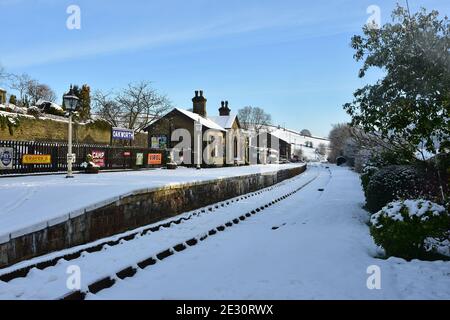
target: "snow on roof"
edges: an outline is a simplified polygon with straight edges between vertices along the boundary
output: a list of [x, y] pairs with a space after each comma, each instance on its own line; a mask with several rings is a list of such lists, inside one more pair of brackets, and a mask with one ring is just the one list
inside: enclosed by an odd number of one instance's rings
[[307, 141], [314, 142], [314, 145], [318, 145], [320, 143], [327, 145], [329, 144], [329, 140], [312, 136], [313, 137], [304, 136], [291, 130], [286, 130], [282, 128], [278, 129], [278, 127], [276, 130], [270, 131], [269, 132], [279, 138], [289, 142], [290, 143], [299, 144], [297, 143], [304, 144], [306, 140]]
[[227, 116], [215, 116], [209, 117], [207, 118], [216, 123], [222, 127], [226, 129], [231, 129], [234, 122], [237, 116], [236, 114], [231, 114]]
[[291, 143], [287, 137], [285, 135], [281, 134], [282, 133], [278, 131], [274, 131], [272, 132], [268, 132], [272, 135], [279, 139], [284, 141], [288, 143]]
[[7, 90], [1, 87], [0, 86], [0, 91], [2, 91], [6, 92]]
[[307, 136], [302, 135], [301, 132], [294, 130], [286, 128], [281, 128], [277, 126], [273, 125], [268, 125], [263, 127], [266, 127], [264, 128], [270, 131], [275, 131], [277, 130], [282, 131], [287, 133], [285, 134], [292, 134], [303, 137], [318, 140], [322, 140], [325, 142], [329, 142], [329, 139], [327, 138], [315, 136], [313, 135], [309, 137]]
[[200, 121], [201, 124], [206, 127], [210, 129], [213, 129], [222, 131], [226, 131], [223, 127], [211, 120], [204, 118], [197, 114], [183, 109], [177, 108], [173, 109], [176, 110], [182, 113], [188, 117], [195, 121]]
[[51, 102], [51, 107], [55, 109], [60, 111], [64, 111], [63, 108], [59, 105], [55, 103]]
[[269, 133], [277, 138], [286, 142], [290, 144], [294, 144], [294, 141], [291, 136], [290, 133], [285, 131], [281, 129], [279, 129], [272, 131], [268, 131], [268, 133]]

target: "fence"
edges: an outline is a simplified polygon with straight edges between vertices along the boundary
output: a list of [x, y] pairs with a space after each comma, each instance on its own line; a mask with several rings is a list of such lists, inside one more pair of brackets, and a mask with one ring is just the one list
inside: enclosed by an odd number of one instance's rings
[[[0, 140], [0, 175], [24, 173], [51, 172], [67, 171], [67, 158], [68, 148], [67, 143], [40, 142], [20, 141], [4, 141]], [[81, 164], [86, 161], [86, 157], [89, 153], [94, 156], [94, 161], [102, 169], [135, 169], [149, 167], [160, 166], [165, 163], [165, 155], [164, 150], [154, 150], [146, 148], [132, 147], [122, 147], [102, 145], [73, 144], [73, 153], [77, 156], [73, 167], [74, 170], [82, 170]], [[154, 154], [156, 153], [161, 154], [161, 164], [148, 164], [149, 154]]]

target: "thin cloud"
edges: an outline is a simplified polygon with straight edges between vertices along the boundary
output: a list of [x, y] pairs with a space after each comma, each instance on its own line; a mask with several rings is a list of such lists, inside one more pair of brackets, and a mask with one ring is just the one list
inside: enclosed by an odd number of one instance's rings
[[[260, 12], [256, 17], [245, 13], [239, 16], [215, 18], [214, 22], [201, 26], [185, 30], [177, 30], [169, 32], [148, 35], [128, 36], [134, 32], [127, 32], [127, 35], [109, 35], [102, 39], [89, 40], [76, 42], [51, 44], [42, 46], [38, 48], [27, 49], [17, 52], [4, 55], [0, 62], [9, 68], [21, 68], [58, 62], [80, 58], [143, 49], [154, 48], [186, 42], [190, 42], [205, 39], [217, 38], [229, 35], [249, 33], [265, 29], [280, 27], [297, 27], [315, 24], [322, 24], [316, 17], [299, 17], [298, 13], [291, 13], [274, 16], [266, 12]], [[19, 0], [5, 0], [8, 1], [21, 1]]]

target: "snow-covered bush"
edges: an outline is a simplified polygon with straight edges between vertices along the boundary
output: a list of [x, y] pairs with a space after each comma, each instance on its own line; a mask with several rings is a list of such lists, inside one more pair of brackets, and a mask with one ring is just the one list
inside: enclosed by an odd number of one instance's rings
[[7, 110], [10, 112], [21, 114], [26, 114], [27, 109], [22, 107], [20, 107], [10, 103], [10, 104], [7, 105]]
[[37, 117], [41, 114], [41, 112], [39, 108], [35, 106], [30, 106], [32, 107], [27, 108], [27, 114]]
[[354, 166], [355, 172], [359, 173], [363, 173], [364, 169], [371, 166], [369, 162], [370, 162], [370, 157], [371, 159], [373, 150], [361, 149], [359, 150], [358, 150], [355, 156], [355, 162]]
[[55, 103], [48, 101], [40, 100], [39, 102], [38, 100], [37, 107], [39, 108], [41, 112], [58, 116], [64, 116], [65, 114], [63, 108]]
[[90, 154], [89, 153], [86, 157], [86, 161], [81, 164], [80, 167], [84, 169], [86, 173], [93, 173], [95, 174], [99, 172], [100, 167], [96, 164], [93, 161], [93, 156]]
[[368, 183], [365, 191], [366, 197], [366, 208], [373, 213], [378, 211], [391, 201], [402, 199], [412, 199], [423, 198], [434, 200], [439, 194], [438, 187], [439, 185], [430, 169], [427, 171], [419, 167], [410, 165], [395, 165], [382, 168], [371, 176]]
[[10, 113], [14, 113], [14, 110], [9, 106], [11, 105], [6, 104], [8, 105], [0, 105], [0, 109], [3, 111], [9, 112]]
[[426, 251], [429, 252], [435, 253], [448, 257], [450, 257], [450, 231], [449, 231], [441, 238], [437, 238], [429, 237], [424, 240], [424, 246]]
[[361, 182], [361, 184], [366, 195], [367, 198], [367, 187], [369, 183], [371, 178], [375, 173], [379, 171], [379, 168], [378, 168], [374, 166], [365, 166], [362, 171], [361, 178], [360, 176]]
[[47, 111], [47, 113], [54, 115], [61, 116], [65, 116], [65, 112], [62, 108], [57, 105], [53, 103], [52, 103], [50, 108]]
[[80, 167], [84, 169], [93, 168], [101, 168], [93, 162], [91, 161], [87, 162], [84, 162], [80, 164]]
[[20, 122], [17, 117], [13, 115], [11, 116], [7, 114], [0, 114], [0, 127], [3, 131], [7, 127], [10, 134], [11, 135], [13, 135], [14, 129], [18, 127], [20, 123]]
[[407, 259], [420, 258], [431, 258], [429, 244], [430, 240], [425, 240], [431, 238], [440, 239], [444, 237], [450, 228], [450, 217], [448, 211], [442, 206], [427, 200], [405, 200], [391, 202], [381, 210], [371, 216], [370, 223], [371, 223], [370, 232], [376, 244], [384, 248], [387, 256], [394, 256]]
[[22, 114], [26, 114], [27, 109], [22, 107], [17, 106], [11, 103], [5, 105], [1, 104], [0, 105], [0, 111], [4, 111], [12, 113]]

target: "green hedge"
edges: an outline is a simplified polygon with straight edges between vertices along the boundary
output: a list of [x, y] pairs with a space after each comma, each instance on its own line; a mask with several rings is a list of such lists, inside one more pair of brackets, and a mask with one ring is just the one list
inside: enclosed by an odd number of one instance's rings
[[412, 199], [423, 198], [439, 202], [440, 193], [439, 186], [435, 173], [431, 170], [427, 170], [421, 167], [409, 165], [395, 165], [382, 168], [371, 176], [365, 189], [366, 201], [366, 209], [373, 213], [379, 211], [388, 203], [395, 200], [404, 199]]
[[394, 256], [404, 258], [409, 260], [414, 258], [425, 259], [433, 257], [433, 254], [429, 252], [425, 246], [424, 239], [431, 238], [441, 238], [445, 236], [450, 229], [450, 217], [448, 212], [444, 207], [432, 202], [424, 200], [406, 200], [391, 202], [381, 210], [371, 216], [371, 223], [370, 232], [376, 244], [384, 248], [387, 256]]

